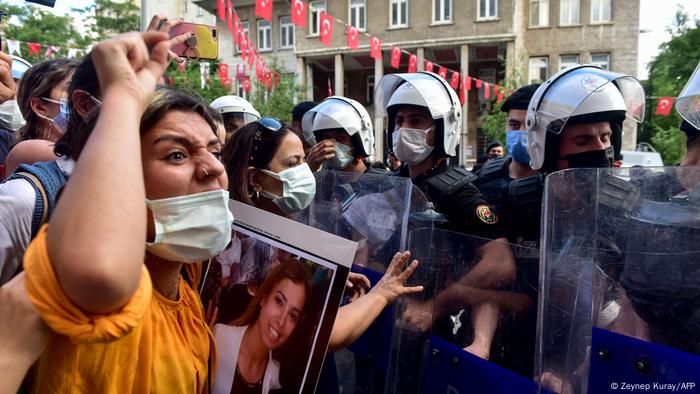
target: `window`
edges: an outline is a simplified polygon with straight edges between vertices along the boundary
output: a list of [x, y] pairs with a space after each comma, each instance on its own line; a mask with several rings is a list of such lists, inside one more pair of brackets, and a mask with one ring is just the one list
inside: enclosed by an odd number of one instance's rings
[[368, 105], [369, 105], [373, 104], [374, 90], [375, 83], [375, 79], [374, 75], [370, 75], [368, 76], [367, 77], [367, 88], [366, 101]]
[[560, 0], [560, 25], [574, 25], [580, 23], [580, 0]]
[[[241, 28], [243, 29], [244, 35], [249, 36], [249, 22], [247, 21], [241, 21], [240, 24]], [[236, 45], [235, 47], [235, 51], [238, 53], [240, 53], [240, 45]], [[248, 42], [248, 45], [251, 45], [251, 42]]]
[[408, 27], [408, 0], [390, 0], [390, 27]]
[[564, 55], [560, 56], [560, 70], [579, 63], [579, 56], [577, 55]]
[[433, 0], [433, 23], [447, 23], [452, 21], [452, 0]]
[[272, 49], [271, 42], [271, 23], [266, 20], [258, 20], [258, 49], [261, 51], [268, 51]]
[[366, 7], [365, 0], [350, 0], [349, 14], [350, 12], [349, 19], [351, 25], [361, 31], [366, 31]]
[[591, 64], [602, 67], [602, 68], [609, 69], [610, 63], [610, 54], [608, 53], [599, 53], [597, 54], [591, 54]]
[[530, 27], [549, 26], [549, 0], [530, 0]]
[[478, 0], [478, 20], [493, 19], [497, 19], [497, 0]]
[[290, 16], [281, 16], [280, 19], [280, 48], [294, 48], [294, 26], [292, 23]]
[[197, 11], [196, 15], [197, 17], [201, 17], [204, 16], [204, 12], [202, 7], [198, 6], [197, 7]]
[[309, 15], [310, 19], [309, 32], [310, 35], [315, 36], [320, 34], [320, 13], [326, 11], [326, 3], [322, 1], [315, 1], [310, 3], [309, 4], [310, 10]]
[[247, 92], [244, 90], [242, 81], [239, 81], [237, 85], [238, 85], [238, 96], [248, 100], [248, 92]]
[[594, 23], [607, 22], [611, 21], [611, 0], [591, 0], [591, 22]]
[[535, 83], [540, 83], [544, 82], [547, 78], [548, 72], [548, 57], [533, 57], [529, 59], [529, 68], [528, 79], [530, 84]]

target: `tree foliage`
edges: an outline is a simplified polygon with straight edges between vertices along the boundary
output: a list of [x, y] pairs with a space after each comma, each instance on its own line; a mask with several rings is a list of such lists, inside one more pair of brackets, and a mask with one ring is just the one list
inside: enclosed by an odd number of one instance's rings
[[93, 36], [98, 41], [102, 40], [112, 35], [127, 32], [140, 30], [140, 8], [132, 2], [128, 1], [96, 0], [94, 4], [84, 8], [75, 10], [85, 16], [85, 22], [89, 26]]

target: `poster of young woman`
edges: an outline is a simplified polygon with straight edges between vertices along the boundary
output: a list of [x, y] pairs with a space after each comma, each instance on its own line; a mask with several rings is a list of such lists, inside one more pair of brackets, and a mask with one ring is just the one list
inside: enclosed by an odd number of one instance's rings
[[229, 207], [234, 216], [231, 242], [225, 251], [211, 261], [203, 282], [202, 298], [207, 308], [207, 317], [215, 336], [217, 356], [213, 393], [289, 393], [314, 392], [333, 325], [356, 248], [356, 243], [235, 201], [230, 200]]

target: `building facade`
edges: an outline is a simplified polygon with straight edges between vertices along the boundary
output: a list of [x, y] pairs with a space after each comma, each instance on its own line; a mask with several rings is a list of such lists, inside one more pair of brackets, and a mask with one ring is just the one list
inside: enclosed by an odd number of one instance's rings
[[[323, 0], [308, 1], [308, 21], [305, 29], [295, 28], [291, 21], [291, 1], [273, 1], [273, 23], [255, 17], [255, 0], [233, 0], [233, 5], [251, 40], [268, 64], [276, 63], [306, 91], [306, 99], [320, 101], [328, 95], [329, 85], [333, 92], [360, 101], [372, 113], [374, 87], [383, 74], [408, 71], [408, 56], [404, 55], [398, 70], [390, 66], [390, 48], [396, 45], [418, 56], [418, 69], [422, 70], [425, 59], [493, 84], [511, 80], [516, 86], [543, 80], [570, 64], [590, 63], [637, 76], [640, 0], [458, 0]], [[459, 163], [473, 161], [486, 143], [480, 131], [480, 115], [491, 108], [493, 97], [485, 99], [481, 90], [471, 89], [466, 100]], [[341, 24], [334, 24], [332, 46], [328, 47], [319, 41], [319, 14], [322, 10], [361, 31], [359, 48], [352, 51], [347, 45], [345, 32]], [[218, 21], [220, 36], [220, 56], [232, 69], [242, 61], [224, 21]], [[381, 38], [384, 58], [377, 62], [369, 55], [369, 39], [364, 32]], [[634, 149], [636, 141], [636, 126], [626, 124], [623, 137], [625, 149]], [[382, 152], [384, 137], [384, 121], [378, 118], [375, 123], [378, 154]], [[216, 17], [217, 0], [193, 0], [195, 4]]]

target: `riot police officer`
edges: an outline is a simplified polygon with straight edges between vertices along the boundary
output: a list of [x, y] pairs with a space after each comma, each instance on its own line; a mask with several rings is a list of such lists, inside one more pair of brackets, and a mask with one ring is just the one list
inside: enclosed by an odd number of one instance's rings
[[374, 145], [374, 135], [371, 119], [365, 108], [355, 100], [339, 96], [332, 96], [327, 98], [306, 113], [302, 120], [302, 128], [305, 141], [311, 146], [311, 151], [325, 151], [321, 157], [324, 169], [361, 173], [369, 172], [388, 175], [388, 172], [375, 169], [368, 165], [366, 161], [373, 153]]
[[[410, 176], [416, 186], [422, 190], [434, 205], [435, 210], [448, 218], [451, 229], [493, 240], [478, 247], [479, 261], [471, 270], [460, 278], [454, 278], [456, 283], [444, 293], [454, 293], [455, 297], [440, 297], [446, 299], [459, 297], [460, 289], [470, 288], [497, 289], [515, 278], [515, 265], [510, 249], [504, 242], [503, 233], [498, 225], [499, 219], [472, 183], [474, 176], [465, 169], [448, 167], [446, 159], [455, 156], [461, 129], [462, 115], [460, 102], [454, 90], [438, 75], [427, 72], [405, 74], [392, 74], [384, 76], [378, 85], [375, 98], [375, 115], [388, 117], [388, 145], [397, 158], [406, 164], [404, 175]], [[481, 303], [472, 308], [472, 321], [474, 328], [474, 338], [467, 350], [483, 358], [489, 358], [491, 341], [498, 322], [498, 309], [487, 303]], [[420, 329], [427, 330], [432, 324], [432, 320], [426, 321], [426, 314], [430, 319], [455, 311], [449, 310], [453, 305], [442, 307], [440, 302], [428, 303], [406, 310], [405, 319], [418, 325]], [[471, 302], [468, 297], [462, 297], [465, 308]]]
[[247, 100], [239, 96], [231, 95], [226, 95], [218, 98], [213, 101], [210, 106], [221, 114], [224, 120], [224, 125], [226, 132], [226, 141], [230, 138], [235, 131], [247, 124], [260, 119], [260, 114]]

